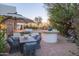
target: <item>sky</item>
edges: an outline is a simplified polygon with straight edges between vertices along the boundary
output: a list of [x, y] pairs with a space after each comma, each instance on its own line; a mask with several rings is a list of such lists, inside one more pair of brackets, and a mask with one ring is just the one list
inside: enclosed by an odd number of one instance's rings
[[47, 16], [47, 12], [45, 8], [43, 3], [5, 3], [6, 4], [4, 5], [15, 6], [18, 13], [19, 14], [20, 14], [24, 16], [33, 20], [34, 20], [34, 18], [39, 16], [42, 17], [43, 21], [46, 22], [48, 18]]

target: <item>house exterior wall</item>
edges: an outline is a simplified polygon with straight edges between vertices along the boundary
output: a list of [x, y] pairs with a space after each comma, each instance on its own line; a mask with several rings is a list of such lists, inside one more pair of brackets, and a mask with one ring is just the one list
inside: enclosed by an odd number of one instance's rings
[[25, 21], [21, 19], [17, 19], [17, 21], [16, 19], [17, 23], [27, 23]]
[[14, 21], [11, 19], [9, 19], [3, 22], [7, 25], [7, 35], [14, 33], [13, 32], [14, 25]]
[[7, 35], [9, 35], [13, 34], [14, 29], [16, 28], [16, 24], [19, 23], [26, 23], [24, 20], [20, 19], [15, 19], [17, 20], [12, 19], [8, 19], [3, 22], [3, 23], [7, 25]]

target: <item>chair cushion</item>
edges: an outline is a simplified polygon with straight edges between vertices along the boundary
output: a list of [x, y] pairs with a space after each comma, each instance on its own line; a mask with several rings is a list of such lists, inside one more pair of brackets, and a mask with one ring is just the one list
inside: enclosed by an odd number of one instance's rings
[[19, 42], [19, 38], [17, 37], [13, 37], [12, 39], [14, 43], [14, 45], [18, 46], [20, 41]]

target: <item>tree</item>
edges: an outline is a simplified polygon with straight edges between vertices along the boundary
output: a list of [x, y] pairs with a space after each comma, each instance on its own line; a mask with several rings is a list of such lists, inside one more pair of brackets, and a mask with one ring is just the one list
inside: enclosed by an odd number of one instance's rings
[[50, 3], [49, 3], [45, 4], [45, 5], [48, 12], [49, 18], [51, 19], [49, 19], [52, 26], [60, 31], [60, 33], [64, 34], [65, 36], [67, 34], [68, 30], [71, 26], [73, 26], [73, 24], [72, 24], [74, 19], [78, 18], [79, 16], [79, 4], [75, 3], [74, 4], [72, 3], [67, 3], [63, 4], [65, 3], [61, 4], [57, 3], [56, 4]]
[[42, 21], [42, 19], [39, 15], [38, 17], [35, 17], [35, 22], [37, 23], [38, 27], [39, 25]]

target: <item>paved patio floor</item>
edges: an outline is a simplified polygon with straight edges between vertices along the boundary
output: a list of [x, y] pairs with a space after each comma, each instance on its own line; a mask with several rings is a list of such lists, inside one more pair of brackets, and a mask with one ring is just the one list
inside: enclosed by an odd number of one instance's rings
[[71, 43], [66, 41], [66, 38], [65, 38], [61, 36], [59, 36], [59, 42], [57, 43], [45, 43], [43, 40], [41, 43], [41, 49], [37, 50], [37, 51], [36, 55], [39, 56], [72, 56], [77, 55], [78, 51], [78, 48], [75, 43]]
[[[41, 43], [41, 49], [38, 49], [36, 52], [36, 56], [74, 56], [79, 54], [77, 54], [78, 52], [78, 48], [75, 43], [70, 43], [65, 40], [67, 39], [61, 36], [60, 35], [58, 40], [60, 40], [56, 43], [47, 43], [42, 40]], [[17, 53], [11, 55], [16, 55], [14, 56], [18, 55], [19, 56], [23, 54]]]

